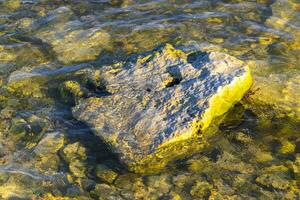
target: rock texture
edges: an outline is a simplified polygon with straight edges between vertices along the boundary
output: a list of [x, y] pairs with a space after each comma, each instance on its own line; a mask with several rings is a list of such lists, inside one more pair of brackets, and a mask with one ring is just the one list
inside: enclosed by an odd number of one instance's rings
[[76, 118], [87, 123], [93, 130], [99, 136], [111, 146], [113, 151], [120, 154], [120, 159], [132, 170], [138, 172], [150, 172], [158, 170], [165, 166], [170, 159], [187, 153], [192, 146], [188, 142], [208, 128], [214, 118], [223, 114], [229, 110], [232, 105], [239, 101], [252, 84], [252, 80], [248, 67], [241, 61], [223, 53], [214, 52], [210, 53], [199, 52], [188, 55], [181, 51], [175, 49], [170, 45], [165, 45], [136, 58], [114, 66], [106, 66], [100, 69], [93, 79], [101, 90], [92, 97], [80, 100], [77, 106], [73, 109], [73, 113]]

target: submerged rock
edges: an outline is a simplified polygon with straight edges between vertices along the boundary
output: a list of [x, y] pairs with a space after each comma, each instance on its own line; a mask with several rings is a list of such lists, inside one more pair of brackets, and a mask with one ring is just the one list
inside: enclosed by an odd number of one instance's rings
[[105, 199], [112, 200], [114, 199], [119, 200], [124, 199], [120, 197], [115, 187], [105, 184], [97, 184], [92, 192], [95, 195], [99, 197], [99, 199]]
[[150, 192], [150, 196], [154, 198], [152, 199], [158, 199], [169, 193], [171, 188], [170, 180], [169, 175], [165, 174], [163, 175], [156, 175], [147, 177], [146, 182], [147, 187], [148, 185], [148, 191]]
[[248, 66], [241, 61], [228, 55], [216, 52], [208, 53], [200, 52], [188, 55], [181, 51], [175, 49], [170, 45], [166, 45], [124, 64], [113, 66], [106, 66], [100, 69], [98, 90], [102, 90], [93, 97], [83, 99], [73, 110], [73, 115], [79, 120], [86, 122], [96, 134], [103, 138], [112, 148], [114, 152], [120, 154], [121, 161], [127, 165], [130, 169], [139, 172], [146, 172], [155, 171], [165, 166], [171, 158], [178, 157], [185, 155], [195, 148], [190, 142], [208, 128], [214, 118], [227, 112], [234, 104], [240, 100], [253, 83]]
[[39, 143], [35, 148], [34, 153], [35, 151], [35, 154], [41, 157], [57, 153], [58, 150], [64, 145], [64, 141], [65, 139], [63, 134], [58, 132], [53, 132], [55, 133], [48, 133]]
[[44, 42], [51, 45], [59, 60], [66, 64], [76, 62], [80, 62], [84, 61], [93, 60], [100, 54], [103, 49], [109, 48], [110, 44], [110, 36], [107, 32], [100, 28], [96, 27], [88, 27], [82, 22], [78, 20], [69, 21], [74, 18], [73, 13], [69, 8], [65, 7], [62, 7], [50, 12], [46, 16], [42, 17], [35, 22], [29, 27], [35, 31], [35, 36], [40, 39]]
[[289, 186], [289, 184], [288, 180], [285, 179], [276, 174], [269, 173], [271, 174], [264, 174], [258, 177], [257, 177], [255, 181], [260, 184], [267, 187], [271, 187], [271, 188], [283, 190], [288, 188]]
[[83, 146], [78, 142], [71, 144], [69, 144], [64, 148], [63, 153], [63, 157], [67, 162], [71, 162], [75, 160], [85, 160], [87, 159], [86, 148]]
[[5, 13], [5, 11], [7, 12], [11, 12], [15, 11], [21, 7], [21, 1], [19, 0], [2, 0], [4, 1], [0, 1], [1, 10], [0, 8], [1, 14], [4, 10]]
[[200, 199], [208, 199], [211, 194], [211, 190], [213, 189], [211, 184], [210, 184], [207, 182], [205, 182], [197, 181], [195, 185], [191, 188], [190, 194], [195, 198]]
[[96, 168], [96, 176], [101, 180], [109, 183], [113, 183], [116, 178], [117, 178], [118, 174], [104, 165], [97, 165]]
[[299, 12], [299, 5], [297, 1], [293, 0], [277, 0], [271, 5], [273, 15], [266, 21], [267, 25], [269, 25], [273, 27], [278, 29], [282, 29], [285, 31], [289, 32], [293, 31], [297, 32], [297, 28], [300, 26], [299, 19], [300, 19]]
[[39, 48], [27, 42], [21, 42], [23, 43], [18, 43], [0, 44], [0, 76], [3, 75], [8, 74], [24, 66], [30, 66], [40, 64], [44, 62], [47, 60]]
[[281, 154], [286, 154], [293, 153], [295, 151], [296, 145], [293, 143], [287, 140], [283, 140], [281, 143], [281, 147], [279, 151]]
[[68, 163], [70, 171], [75, 176], [80, 178], [84, 178], [86, 176], [87, 168], [87, 163], [85, 162], [87, 158], [87, 154], [86, 149], [83, 145], [78, 142], [72, 144], [70, 144], [66, 146], [63, 150], [62, 156], [67, 163]]
[[[271, 106], [272, 109], [279, 114], [284, 114], [294, 119], [299, 120], [300, 118], [300, 89], [299, 91], [300, 83], [300, 76], [297, 63], [298, 64], [300, 60], [300, 36], [299, 32], [300, 24], [299, 2], [296, 0], [276, 0], [271, 4], [272, 14], [265, 22], [266, 27], [273, 29], [273, 32], [281, 33], [279, 39], [275, 41], [270, 40], [268, 47], [268, 59], [264, 59], [266, 63], [256, 61], [258, 64], [251, 64], [253, 67], [254, 85], [253, 90], [257, 92], [250, 97], [254, 100], [252, 102], [257, 105], [267, 106]], [[268, 114], [270, 112], [268, 107]]]
[[70, 162], [69, 166], [70, 172], [72, 172], [73, 175], [77, 177], [82, 178], [86, 177], [87, 168], [86, 163], [80, 160], [75, 160], [71, 162]]
[[34, 152], [36, 156], [35, 163], [35, 167], [40, 171], [46, 174], [51, 174], [55, 173], [58, 169], [60, 163], [60, 159], [57, 153], [63, 146], [65, 142], [65, 138], [63, 134], [64, 133], [56, 132], [52, 132], [54, 133], [49, 133], [40, 141], [36, 147], [35, 146]]
[[300, 100], [299, 102], [300, 94], [300, 89], [299, 91], [300, 83], [300, 76], [298, 72], [294, 72], [289, 75], [283, 74], [271, 74], [265, 77], [259, 76], [255, 78], [253, 89], [255, 92], [249, 99], [251, 103], [258, 105], [267, 106], [271, 107], [275, 111], [279, 113], [284, 113], [293, 119], [300, 120]]

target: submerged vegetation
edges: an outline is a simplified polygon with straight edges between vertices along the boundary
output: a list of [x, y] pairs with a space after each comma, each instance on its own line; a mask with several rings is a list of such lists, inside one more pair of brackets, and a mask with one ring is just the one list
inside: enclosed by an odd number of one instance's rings
[[[254, 1], [224, 0], [179, 1], [164, 0], [158, 1], [136, 0], [101, 0], [91, 1], [69, 0], [63, 1], [53, 0], [0, 0], [0, 199], [195, 199], [300, 199], [300, 56], [300, 2], [296, 0], [264, 0]], [[250, 68], [253, 79], [253, 84], [248, 94], [228, 112], [209, 127], [209, 131], [191, 142], [187, 140], [185, 145], [193, 149], [192, 153], [172, 161], [158, 173], [153, 174], [129, 172], [122, 164], [110, 145], [94, 134], [94, 130], [73, 116], [72, 108], [84, 101], [102, 101], [96, 96], [108, 96], [115, 87], [106, 88], [101, 79], [101, 68], [110, 67], [113, 77], [126, 62], [146, 63], [151, 61], [152, 49], [169, 42], [178, 50], [175, 54], [189, 60], [200, 51], [211, 51], [223, 52], [244, 61]], [[174, 77], [164, 82], [167, 87], [177, 82]]]

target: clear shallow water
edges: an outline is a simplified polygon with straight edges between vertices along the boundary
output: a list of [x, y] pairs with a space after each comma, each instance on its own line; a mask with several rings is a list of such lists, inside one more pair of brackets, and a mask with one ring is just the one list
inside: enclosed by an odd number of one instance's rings
[[[4, 199], [14, 198], [29, 199], [50, 199], [56, 197], [84, 199], [255, 199], [299, 199], [300, 147], [300, 82], [299, 55], [300, 47], [299, 34], [300, 2], [296, 0], [234, 1], [101, 1], [79, 1], [75, 0], [63, 1], [11, 1], [1, 0], [0, 5], [0, 107], [1, 111], [0, 134], [0, 197]], [[78, 70], [83, 68], [96, 67], [122, 61], [131, 55], [148, 51], [161, 44], [167, 42], [187, 52], [202, 50], [226, 52], [249, 63], [255, 80], [253, 87], [249, 95], [226, 115], [224, 123], [218, 128], [218, 132], [205, 138], [209, 145], [202, 151], [183, 160], [176, 161], [160, 174], [148, 176], [130, 173], [121, 166], [102, 141], [91, 133], [90, 129], [73, 118], [70, 110], [75, 101], [63, 89], [64, 81], [81, 79], [82, 75]]]

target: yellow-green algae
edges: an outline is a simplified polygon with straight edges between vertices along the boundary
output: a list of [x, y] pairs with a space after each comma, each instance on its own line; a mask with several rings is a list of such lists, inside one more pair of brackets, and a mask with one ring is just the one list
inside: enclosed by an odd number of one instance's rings
[[130, 169], [136, 172], [141, 173], [154, 173], [164, 168], [172, 159], [177, 158], [181, 158], [188, 153], [195, 152], [201, 150], [205, 145], [205, 140], [201, 140], [203, 134], [207, 134], [207, 132], [214, 132], [211, 130], [207, 130], [213, 120], [227, 112], [231, 107], [242, 99], [245, 94], [250, 88], [252, 84], [252, 79], [249, 67], [247, 65], [246, 72], [241, 76], [233, 78], [235, 79], [230, 84], [223, 87], [219, 88], [217, 93], [211, 99], [209, 103], [209, 107], [204, 113], [200, 120], [194, 120], [189, 131], [160, 145], [154, 153], [146, 157], [134, 164], [129, 166]]
[[84, 94], [83, 90], [79, 83], [75, 81], [65, 81], [64, 83], [64, 87], [69, 91], [76, 97], [82, 97]]
[[20, 8], [21, 6], [21, 1], [19, 0], [5, 0], [3, 4], [5, 8], [6, 8], [10, 11], [14, 11]]

